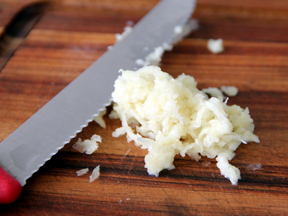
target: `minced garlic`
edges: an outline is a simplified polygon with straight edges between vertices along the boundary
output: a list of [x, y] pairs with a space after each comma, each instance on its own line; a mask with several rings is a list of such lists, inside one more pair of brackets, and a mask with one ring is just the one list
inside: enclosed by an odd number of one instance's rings
[[221, 91], [225, 93], [226, 95], [231, 96], [236, 96], [238, 93], [238, 89], [236, 87], [232, 86], [222, 86], [221, 89]]
[[113, 119], [118, 115], [123, 125], [111, 134], [116, 137], [127, 134], [128, 142], [132, 140], [143, 149], [148, 149], [148, 153], [145, 157], [145, 167], [150, 175], [158, 176], [160, 171], [164, 169], [175, 169], [173, 163], [175, 155], [180, 154], [183, 158], [186, 154], [197, 161], [203, 156], [210, 158], [216, 158], [218, 167], [223, 175], [230, 180], [232, 184], [236, 184], [241, 175], [239, 169], [227, 162], [235, 156], [234, 152], [241, 143], [246, 143], [250, 141], [259, 142], [258, 137], [253, 134], [254, 128], [253, 120], [250, 117], [248, 108], [244, 109], [236, 105], [230, 106], [225, 103], [221, 97], [209, 97], [197, 88], [197, 83], [193, 77], [182, 74], [175, 79], [156, 66], [148, 66], [135, 71], [122, 71], [122, 73], [115, 82], [115, 89], [111, 96], [114, 102], [113, 111]]
[[209, 50], [210, 51], [215, 54], [216, 54], [220, 53], [224, 51], [223, 41], [221, 38], [216, 40], [212, 39], [209, 39], [207, 43], [207, 47]]
[[94, 116], [94, 121], [99, 124], [102, 128], [106, 128], [106, 124], [103, 118], [103, 117], [106, 113], [106, 109], [105, 109], [99, 113], [95, 118]]
[[88, 177], [90, 178], [89, 183], [93, 182], [94, 181], [99, 178], [100, 174], [100, 165], [97, 166], [93, 169], [92, 174]]
[[86, 168], [76, 171], [77, 176], [81, 176], [86, 174], [87, 172], [88, 174], [89, 168]]
[[[167, 51], [171, 51], [173, 49], [173, 45], [177, 43], [192, 32], [198, 29], [198, 24], [197, 20], [193, 19], [191, 19], [186, 23], [182, 26], [175, 26], [174, 31], [175, 35], [173, 40], [171, 44], [165, 43], [164, 43], [160, 46], [157, 47], [144, 58], [146, 59], [138, 59], [134, 62], [138, 65], [143, 67], [144, 66], [152, 65], [159, 66], [162, 59], [163, 54]], [[148, 47], [144, 47], [143, 49], [144, 49]]]
[[98, 149], [99, 146], [98, 143], [101, 143], [102, 139], [100, 136], [95, 134], [95, 135], [92, 136], [91, 139], [85, 139], [83, 142], [80, 137], [78, 140], [72, 147], [82, 153], [91, 154]]

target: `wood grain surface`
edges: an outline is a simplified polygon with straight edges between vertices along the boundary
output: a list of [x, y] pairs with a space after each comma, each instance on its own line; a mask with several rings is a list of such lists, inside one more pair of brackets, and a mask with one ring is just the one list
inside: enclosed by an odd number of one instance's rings
[[[27, 182], [19, 199], [11, 205], [0, 205], [0, 215], [196, 215], [288, 215], [288, 123], [288, 0], [229, 0], [199, 0], [193, 17], [199, 20], [200, 28], [181, 42], [170, 52], [165, 53], [161, 68], [175, 77], [183, 73], [194, 76], [200, 88], [228, 85], [236, 86], [239, 90], [239, 94], [229, 100], [229, 104], [237, 104], [244, 108], [248, 106], [256, 127], [255, 132], [259, 137], [261, 142], [242, 145], [236, 150], [236, 157], [230, 162], [240, 169], [242, 178], [236, 186], [232, 186], [230, 181], [221, 176], [214, 160], [203, 158], [198, 162], [177, 156], [174, 163], [177, 169], [162, 172], [158, 178], [148, 175], [144, 165], [144, 157], [147, 152], [127, 142], [125, 136], [113, 139], [111, 134], [121, 123], [105, 117], [107, 128], [103, 129], [93, 122], [77, 136], [83, 138], [90, 138], [92, 134], [96, 133], [102, 136], [103, 140], [98, 151], [91, 155], [81, 154], [71, 148], [77, 138], [73, 139], [37, 172]], [[107, 50], [107, 46], [115, 44], [115, 34], [123, 31], [127, 21], [138, 22], [159, 0], [117, 0], [64, 0], [58, 2], [54, 8], [46, 13], [30, 33], [0, 74], [0, 142], [4, 139], [82, 72], [86, 68]], [[33, 1], [27, 0], [2, 0], [0, 4], [0, 25], [2, 30], [17, 10]], [[225, 52], [215, 56], [207, 50], [206, 43], [209, 38], [224, 38]], [[100, 164], [100, 179], [88, 184], [91, 170]], [[76, 171], [87, 166], [90, 170], [88, 174], [80, 177], [76, 177]], [[258, 169], [252, 169], [257, 164], [263, 165]]]

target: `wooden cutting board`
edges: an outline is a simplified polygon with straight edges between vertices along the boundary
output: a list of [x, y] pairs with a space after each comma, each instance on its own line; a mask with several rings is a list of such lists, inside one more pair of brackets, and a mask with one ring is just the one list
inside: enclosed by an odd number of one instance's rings
[[[255, 132], [259, 137], [261, 142], [242, 145], [236, 150], [236, 156], [231, 163], [240, 169], [242, 178], [236, 186], [232, 186], [230, 181], [221, 176], [214, 160], [203, 158], [197, 163], [188, 157], [177, 157], [174, 163], [177, 169], [162, 172], [158, 178], [148, 175], [144, 165], [145, 151], [127, 142], [125, 137], [112, 138], [111, 134], [121, 123], [105, 117], [107, 128], [103, 129], [95, 123], [91, 123], [78, 137], [89, 139], [94, 132], [102, 136], [103, 140], [98, 151], [91, 155], [81, 154], [72, 149], [75, 138], [61, 150], [36, 173], [28, 180], [19, 199], [11, 205], [0, 205], [0, 215], [192, 215], [288, 215], [288, 126], [287, 122], [288, 102], [288, 0], [229, 0], [198, 0], [197, 8], [193, 17], [199, 20], [200, 29], [182, 41], [170, 52], [165, 53], [161, 68], [175, 77], [183, 73], [194, 76], [200, 88], [228, 85], [236, 86], [239, 90], [239, 94], [229, 100], [229, 104], [237, 104], [244, 108], [248, 106], [256, 127]], [[115, 44], [115, 33], [121, 33], [128, 20], [136, 23], [156, 4], [158, 0], [144, 0], [140, 1], [126, 0], [80, 0], [63, 0], [43, 17], [30, 33], [0, 74], [0, 142], [4, 139], [76, 77], [95, 60], [107, 50], [107, 46]], [[33, 1], [24, 0], [5, 0], [0, 3], [0, 25], [3, 27], [20, 7]], [[225, 52], [215, 56], [207, 50], [206, 43], [209, 38], [224, 38]], [[88, 183], [90, 173], [81, 177], [76, 177], [76, 171], [87, 167], [91, 170], [99, 164], [101, 168], [101, 177], [93, 183]], [[262, 167], [256, 168], [259, 163]]]

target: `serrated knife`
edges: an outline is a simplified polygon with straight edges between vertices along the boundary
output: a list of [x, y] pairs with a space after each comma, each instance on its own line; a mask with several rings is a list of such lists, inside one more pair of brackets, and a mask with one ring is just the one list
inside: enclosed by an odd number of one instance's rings
[[134, 26], [132, 32], [122, 40], [114, 45], [115, 46], [104, 54], [87, 69], [51, 100], [9, 136], [0, 143], [0, 164], [4, 169], [0, 169], [0, 192], [5, 190], [5, 185], [1, 184], [5, 175], [1, 174], [5, 170], [13, 176], [23, 186], [28, 178], [36, 171], [72, 138], [86, 126], [102, 110], [111, 103], [111, 94], [114, 89], [113, 85], [119, 74], [119, 69], [136, 69], [137, 66], [135, 62], [138, 58], [143, 59], [155, 48], [165, 43], [171, 44], [175, 35], [174, 28], [177, 26], [183, 26], [189, 19], [195, 7], [195, 0], [162, 0], [142, 19]]

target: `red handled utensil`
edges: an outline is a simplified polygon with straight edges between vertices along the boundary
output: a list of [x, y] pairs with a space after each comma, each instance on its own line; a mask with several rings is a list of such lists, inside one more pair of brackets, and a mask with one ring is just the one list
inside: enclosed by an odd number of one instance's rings
[[18, 198], [22, 191], [22, 187], [19, 182], [8, 173], [1, 167], [0, 168], [0, 204], [9, 204], [13, 202]]

